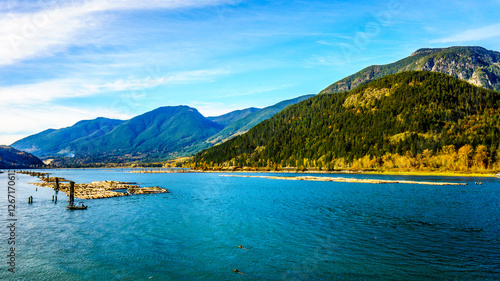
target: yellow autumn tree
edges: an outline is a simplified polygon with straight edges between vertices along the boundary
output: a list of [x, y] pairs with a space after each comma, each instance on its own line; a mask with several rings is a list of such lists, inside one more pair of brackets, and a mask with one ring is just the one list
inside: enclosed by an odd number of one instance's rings
[[464, 171], [468, 171], [471, 166], [473, 151], [474, 151], [472, 147], [472, 146], [467, 144], [461, 147], [458, 152], [459, 166], [460, 170]]
[[485, 169], [488, 167], [488, 150], [486, 146], [484, 145], [479, 145], [476, 149], [473, 158], [473, 164], [476, 169], [484, 170]]

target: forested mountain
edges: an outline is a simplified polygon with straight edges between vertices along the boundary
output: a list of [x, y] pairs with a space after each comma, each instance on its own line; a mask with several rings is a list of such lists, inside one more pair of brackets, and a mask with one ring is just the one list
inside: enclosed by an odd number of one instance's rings
[[315, 95], [306, 95], [295, 98], [283, 101], [271, 106], [262, 109], [250, 114], [243, 118], [227, 126], [223, 130], [216, 134], [212, 136], [207, 140], [207, 144], [204, 148], [211, 146], [229, 139], [233, 137], [244, 133], [253, 127], [261, 122], [270, 118], [288, 106], [292, 105], [309, 98]]
[[451, 47], [447, 48], [430, 49], [428, 48], [418, 50], [408, 57], [391, 64], [385, 65], [376, 65], [368, 67], [331, 85], [322, 91], [322, 93], [330, 93], [346, 91], [353, 89], [358, 86], [373, 80], [387, 75], [405, 71], [416, 70], [430, 71], [444, 73], [451, 75], [457, 78], [465, 80], [475, 85], [494, 90], [500, 91], [500, 52], [487, 50], [481, 47]]
[[40, 159], [29, 153], [17, 150], [9, 146], [0, 145], [0, 169], [5, 169], [28, 168], [35, 168], [43, 166], [44, 164]]
[[97, 157], [96, 160], [100, 161], [116, 159], [145, 159], [166, 158], [167, 156], [185, 152], [184, 149], [197, 142], [203, 141], [208, 137], [220, 131], [224, 127], [209, 120], [200, 114], [196, 109], [186, 106], [168, 106], [159, 108], [133, 118], [116, 127], [114, 130], [102, 136], [89, 141], [81, 140], [76, 142], [72, 145], [72, 149], [77, 156]]
[[236, 110], [225, 114], [220, 116], [208, 117], [206, 118], [225, 127], [255, 112], [260, 110], [259, 108], [251, 107], [252, 108], [248, 108], [240, 110]]
[[70, 127], [59, 129], [49, 129], [42, 132], [17, 141], [12, 146], [20, 150], [28, 151], [44, 159], [56, 158], [55, 163], [66, 165], [75, 165], [108, 162], [153, 161], [191, 155], [205, 148], [213, 146], [216, 142], [212, 137], [216, 136], [217, 140], [227, 139], [236, 134], [240, 134], [262, 121], [269, 118], [287, 106], [303, 100], [313, 95], [284, 101], [264, 109], [250, 108], [234, 111], [220, 116], [204, 118], [196, 109], [185, 106], [178, 106], [162, 107], [125, 121], [102, 118], [81, 121]]
[[212, 135], [220, 131], [224, 126], [213, 122], [202, 116], [196, 109], [185, 106], [174, 106], [172, 107], [162, 107], [138, 116], [126, 121], [98, 118], [94, 120], [80, 121], [73, 126], [57, 130], [51, 129], [23, 139], [13, 144], [14, 147], [25, 150], [31, 150], [35, 155], [53, 158], [65, 157], [68, 159], [63, 163], [84, 163], [139, 160], [165, 158], [178, 154], [187, 153], [188, 148], [198, 142], [202, 142]]
[[78, 122], [72, 126], [56, 130], [54, 129], [49, 129], [34, 135], [22, 139], [10, 145], [14, 148], [31, 153], [39, 157], [49, 156], [53, 155], [66, 156], [70, 156], [73, 152], [67, 149], [71, 147], [72, 143], [83, 140], [84, 141], [90, 141], [111, 131], [116, 127], [125, 121], [99, 117], [93, 120], [83, 120]]
[[314, 167], [332, 169], [355, 167], [361, 168], [396, 167], [441, 168], [466, 170], [473, 166], [479, 169], [500, 165], [500, 93], [475, 86], [451, 76], [441, 73], [412, 71], [385, 76], [348, 92], [319, 95], [289, 107], [240, 136], [194, 155], [195, 166], [226, 165], [269, 167]]

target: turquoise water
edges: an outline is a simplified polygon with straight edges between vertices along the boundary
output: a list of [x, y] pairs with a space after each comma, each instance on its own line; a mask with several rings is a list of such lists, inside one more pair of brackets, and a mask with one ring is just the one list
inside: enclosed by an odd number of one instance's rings
[[[492, 178], [462, 178], [344, 175], [350, 177], [462, 182], [469, 182], [468, 186], [439, 186], [392, 184], [366, 184], [290, 181], [250, 178], [221, 177], [217, 174], [133, 174], [120, 170], [52, 170], [53, 175], [67, 178], [77, 182], [100, 180], [134, 181], [144, 186], [162, 186], [173, 193], [92, 200], [81, 200], [90, 208], [85, 211], [69, 211], [65, 209], [67, 197], [59, 192], [57, 205], [51, 201], [54, 190], [26, 184], [38, 179], [19, 174], [17, 183], [16, 274], [7, 272], [7, 227], [1, 227], [1, 280], [500, 280], [500, 180]], [[0, 205], [2, 224], [7, 225], [6, 174], [1, 174], [2, 192]], [[35, 199], [32, 205], [27, 204], [29, 195]], [[236, 268], [246, 275], [233, 273]], [[484, 185], [473, 185], [480, 180]]]

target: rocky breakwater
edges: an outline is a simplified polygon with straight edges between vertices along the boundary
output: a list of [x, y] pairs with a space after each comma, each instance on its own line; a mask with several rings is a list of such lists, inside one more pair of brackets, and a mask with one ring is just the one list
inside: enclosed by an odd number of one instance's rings
[[[75, 183], [74, 196], [79, 199], [98, 199], [114, 197], [128, 196], [138, 194], [168, 193], [169, 191], [160, 187], [141, 187], [134, 183], [114, 181], [96, 181], [89, 183]], [[69, 195], [70, 184], [65, 182], [68, 181], [60, 177], [59, 190]], [[55, 179], [54, 181], [45, 181], [32, 184], [36, 185], [56, 189]]]

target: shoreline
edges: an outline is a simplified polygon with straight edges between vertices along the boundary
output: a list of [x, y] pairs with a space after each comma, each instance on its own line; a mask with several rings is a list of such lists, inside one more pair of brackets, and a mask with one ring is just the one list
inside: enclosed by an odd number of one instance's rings
[[193, 169], [189, 172], [208, 173], [267, 173], [290, 174], [357, 174], [397, 176], [429, 176], [452, 177], [479, 177], [492, 178], [499, 177], [500, 179], [500, 174], [495, 174], [494, 172], [488, 173], [468, 173], [460, 172], [428, 171], [364, 171], [360, 170], [354, 171], [350, 170], [330, 171], [311, 170], [305, 171], [282, 171], [284, 170], [276, 171], [271, 170], [269, 171], [243, 170], [193, 170]]
[[439, 182], [416, 181], [402, 180], [392, 180], [370, 179], [347, 178], [343, 177], [325, 177], [303, 176], [294, 177], [274, 176], [259, 176], [237, 175], [219, 175], [222, 177], [232, 177], [255, 178], [271, 179], [282, 180], [287, 180], [310, 181], [321, 181], [351, 183], [358, 183], [381, 184], [414, 184], [425, 185], [444, 186], [448, 186], [469, 185], [466, 183]]
[[56, 168], [34, 169], [32, 170], [47, 170], [70, 169], [74, 170], [97, 169], [129, 170], [123, 172], [132, 173], [267, 173], [290, 174], [359, 174], [376, 175], [399, 176], [429, 176], [452, 177], [473, 177], [496, 178], [500, 178], [500, 174], [493, 172], [480, 173], [476, 172], [470, 172], [436, 171], [383, 171], [379, 170], [371, 171], [355, 170], [357, 171], [349, 170], [328, 171], [320, 170], [309, 170], [303, 171], [291, 170], [251, 170], [247, 168], [239, 169], [214, 170], [208, 169], [207, 170], [187, 168], [182, 169], [168, 168], [146, 168], [142, 167], [126, 168], [99, 168]]

